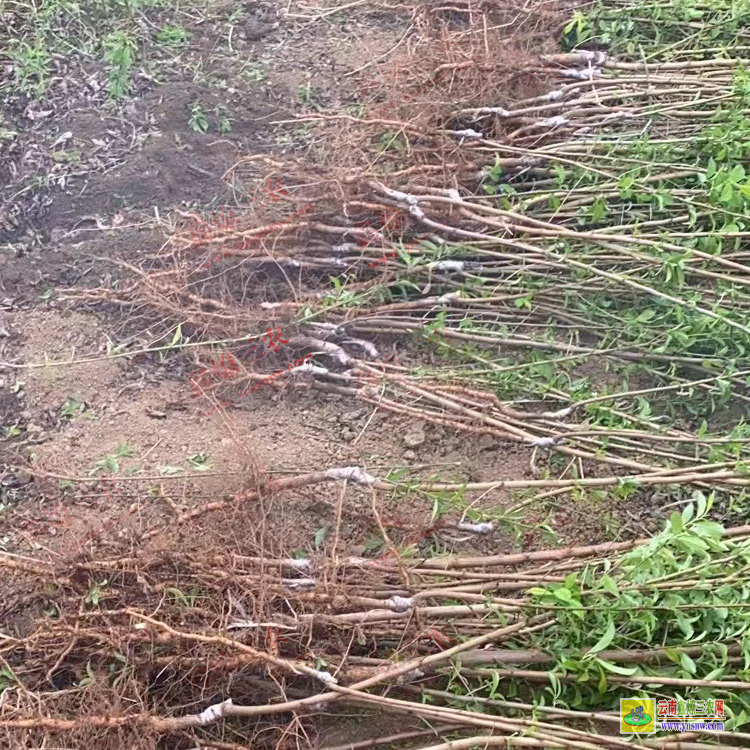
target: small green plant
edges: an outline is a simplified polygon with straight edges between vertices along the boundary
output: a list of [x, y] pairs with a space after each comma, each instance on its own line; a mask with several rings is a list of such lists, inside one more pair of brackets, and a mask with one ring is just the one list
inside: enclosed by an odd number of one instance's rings
[[44, 94], [48, 80], [51, 57], [44, 38], [38, 36], [31, 45], [28, 41], [16, 40], [10, 44], [10, 57], [14, 64], [13, 68], [16, 81], [22, 91], [38, 98]]
[[180, 474], [183, 470], [179, 466], [167, 465], [160, 465], [158, 468], [159, 473], [164, 476]]
[[162, 350], [158, 350], [158, 356], [160, 363], [164, 363], [166, 361], [169, 351], [174, 350], [179, 350], [190, 341], [189, 337], [184, 336], [182, 332], [182, 328], [181, 324], [178, 324], [173, 335], [173, 337], [169, 344]]
[[109, 89], [109, 96], [113, 99], [122, 99], [129, 93], [130, 83], [130, 74], [134, 63], [137, 46], [135, 38], [127, 32], [121, 30], [109, 33], [104, 41], [104, 59], [110, 66], [108, 77]]
[[316, 89], [308, 81], [298, 87], [298, 101], [315, 109], [319, 109], [318, 97]]
[[242, 20], [247, 16], [247, 12], [244, 7], [240, 6], [229, 15], [227, 21], [230, 25], [234, 25], [238, 23]]
[[228, 110], [226, 106], [222, 104], [218, 104], [214, 110], [215, 113], [219, 119], [219, 129], [221, 133], [230, 133], [233, 129], [233, 119], [228, 116]]
[[72, 419], [84, 412], [86, 408], [84, 403], [73, 397], [69, 397], [65, 402], [61, 408], [61, 418], [65, 418]]
[[328, 525], [322, 525], [316, 532], [314, 539], [315, 549], [318, 550], [321, 548], [324, 542], [328, 535], [330, 528]]
[[134, 454], [133, 450], [125, 443], [119, 443], [114, 454], [108, 454], [104, 457], [96, 461], [93, 467], [88, 472], [89, 476], [93, 475], [101, 471], [107, 470], [113, 473], [118, 473], [120, 469], [120, 464], [118, 459], [128, 457], [132, 457]]
[[101, 596], [102, 589], [106, 588], [108, 582], [106, 578], [100, 583], [95, 583], [91, 586], [87, 595], [84, 600], [85, 604], [90, 604], [94, 606], [98, 606]]
[[251, 61], [239, 71], [241, 76], [250, 82], [255, 83], [261, 83], [267, 81], [267, 69], [265, 64], [259, 61]]
[[198, 471], [207, 471], [214, 467], [208, 464], [208, 459], [206, 454], [202, 453], [198, 453], [192, 455], [188, 457], [188, 461], [193, 468]]
[[180, 27], [165, 25], [156, 37], [156, 42], [159, 44], [170, 47], [176, 47], [184, 45], [187, 41], [187, 34], [186, 30]]
[[405, 149], [405, 141], [396, 133], [387, 132], [381, 135], [375, 147], [377, 151], [383, 153], [391, 150], [399, 152]]
[[116, 344], [107, 337], [106, 348], [108, 356], [112, 356], [120, 354], [125, 351], [126, 345], [124, 344]]
[[166, 587], [165, 591], [173, 596], [175, 602], [189, 609], [194, 607], [200, 595], [200, 589], [192, 586], [186, 593], [175, 587]]
[[482, 178], [494, 184], [486, 184], [483, 186], [485, 191], [489, 194], [496, 194], [495, 184], [499, 183], [504, 173], [504, 171], [500, 162], [500, 157], [496, 153], [495, 162], [491, 167], [487, 166], [482, 169]]
[[0, 695], [2, 695], [5, 690], [10, 688], [17, 684], [21, 684], [20, 682], [13, 672], [8, 667], [4, 666], [0, 669]]
[[204, 112], [200, 105], [196, 102], [189, 104], [190, 112], [189, 127], [196, 132], [207, 133], [209, 128], [209, 124]]
[[10, 426], [4, 427], [3, 426], [3, 430], [6, 438], [14, 437], [20, 435], [20, 431], [17, 426], [19, 422], [17, 422]]

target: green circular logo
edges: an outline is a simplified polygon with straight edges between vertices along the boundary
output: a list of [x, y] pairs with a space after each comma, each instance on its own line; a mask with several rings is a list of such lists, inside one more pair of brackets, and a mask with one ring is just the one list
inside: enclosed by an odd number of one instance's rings
[[632, 710], [631, 713], [623, 717], [623, 721], [630, 726], [644, 726], [649, 724], [652, 722], [652, 718], [644, 712], [637, 714]]

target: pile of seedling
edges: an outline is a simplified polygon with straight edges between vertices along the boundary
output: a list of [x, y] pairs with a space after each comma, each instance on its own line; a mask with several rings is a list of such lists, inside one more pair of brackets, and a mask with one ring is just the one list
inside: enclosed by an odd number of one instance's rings
[[[259, 557], [228, 551], [178, 551], [72, 562], [53, 571], [21, 561], [16, 566], [28, 589], [17, 597], [30, 612], [43, 611], [33, 632], [25, 638], [4, 637], [0, 651], [7, 683], [0, 726], [10, 741], [34, 746], [52, 732], [71, 747], [87, 739], [102, 747], [157, 747], [169, 738], [202, 747], [245, 748], [292, 742], [329, 747], [317, 734], [321, 715], [351, 706], [370, 714], [376, 709], [401, 716], [403, 731], [373, 732], [371, 746], [404, 741], [405, 746], [438, 748], [513, 745], [582, 748], [622, 746], [618, 697], [690, 697], [702, 700], [724, 700], [731, 727], [746, 723], [746, 669], [749, 657], [746, 571], [750, 563], [750, 526], [727, 529], [709, 519], [712, 499], [699, 494], [653, 538], [575, 548], [477, 557], [401, 557], [388, 561], [330, 555], [308, 558]], [[645, 747], [698, 749], [720, 740], [722, 746], [746, 747], [750, 734], [734, 731], [648, 736]]]

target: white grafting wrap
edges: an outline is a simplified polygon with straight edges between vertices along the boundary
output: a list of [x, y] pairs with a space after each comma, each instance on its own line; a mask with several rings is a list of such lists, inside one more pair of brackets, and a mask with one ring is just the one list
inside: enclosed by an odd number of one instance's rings
[[603, 64], [607, 59], [607, 54], [602, 51], [581, 51], [577, 53], [581, 59], [599, 65]]
[[220, 719], [224, 716], [228, 709], [233, 708], [233, 703], [232, 699], [227, 699], [227, 700], [219, 704], [212, 705], [201, 713], [196, 716], [199, 725], [204, 726]]
[[607, 121], [630, 119], [634, 117], [633, 113], [623, 112], [608, 113], [602, 120], [602, 122]]
[[479, 132], [472, 129], [462, 129], [464, 130], [452, 131], [453, 130], [445, 131], [452, 135], [457, 137], [474, 138], [482, 138], [485, 136]]
[[565, 116], [559, 115], [547, 119], [543, 121], [539, 124], [550, 127], [561, 126], [569, 123], [569, 121]]
[[402, 684], [416, 680], [421, 678], [425, 676], [425, 673], [419, 669], [415, 669], [398, 676], [396, 680], [396, 684]]
[[300, 570], [305, 569], [309, 569], [311, 565], [311, 561], [308, 559], [289, 559], [285, 561], [285, 564], [293, 568]]
[[351, 556], [346, 559], [346, 563], [350, 565], [365, 565], [374, 561], [364, 558]]
[[330, 478], [342, 480], [346, 479], [362, 485], [370, 485], [377, 481], [376, 478], [368, 474], [358, 467], [344, 467], [325, 470], [325, 475]]
[[327, 374], [328, 370], [325, 368], [314, 365], [310, 363], [306, 363], [294, 368], [289, 372], [294, 373], [310, 373], [322, 375]]
[[338, 684], [337, 679], [327, 671], [321, 671], [311, 668], [307, 668], [303, 671], [317, 678], [326, 683]]
[[589, 68], [585, 70], [569, 69], [564, 69], [556, 71], [564, 77], [579, 80], [590, 80], [601, 76], [603, 72], [598, 68]]
[[538, 438], [531, 441], [530, 444], [536, 447], [549, 447], [554, 445], [558, 442], [558, 438], [552, 437], [541, 437], [543, 438]]
[[308, 325], [318, 336], [337, 335], [342, 335], [346, 332], [344, 329], [332, 323], [322, 322], [313, 322]]
[[405, 612], [412, 608], [413, 604], [412, 598], [406, 598], [394, 595], [388, 601], [392, 610], [396, 612]]
[[495, 114], [501, 117], [506, 117], [510, 116], [510, 111], [500, 107], [484, 107], [486, 108], [481, 108], [476, 112], [479, 114]]
[[465, 265], [463, 261], [450, 260], [445, 260], [437, 262], [433, 265], [434, 270], [453, 271], [463, 271]]
[[490, 533], [495, 529], [494, 523], [490, 522], [476, 523], [470, 523], [462, 522], [457, 524], [457, 528], [460, 530], [480, 534], [485, 534]]
[[260, 624], [249, 620], [240, 620], [227, 624], [226, 628], [227, 630], [240, 629], [251, 628], [255, 628], [260, 626]]
[[379, 353], [376, 347], [371, 343], [363, 340], [357, 339], [347, 339], [347, 343], [354, 343], [362, 347], [365, 351], [372, 359], [376, 359], [379, 357]]
[[341, 364], [346, 365], [350, 363], [351, 357], [340, 347], [330, 342], [317, 342], [321, 348], [333, 357], [337, 359]]
[[460, 292], [456, 291], [458, 292], [453, 292], [443, 295], [437, 299], [437, 303], [442, 305], [446, 305], [453, 301], [461, 298]]
[[566, 407], [566, 408], [553, 412], [545, 412], [543, 417], [550, 418], [561, 418], [569, 416], [572, 411], [573, 411], [573, 407]]
[[314, 587], [316, 583], [314, 579], [309, 578], [291, 579], [286, 579], [282, 578], [282, 583], [292, 588], [305, 588]]
[[411, 195], [395, 190], [389, 188], [385, 188], [385, 191], [388, 196], [400, 202], [403, 202], [412, 205], [417, 205], [417, 198]]

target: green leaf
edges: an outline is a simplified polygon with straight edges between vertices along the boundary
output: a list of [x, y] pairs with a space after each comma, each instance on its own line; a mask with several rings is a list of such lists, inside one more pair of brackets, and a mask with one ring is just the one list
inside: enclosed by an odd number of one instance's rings
[[678, 625], [685, 635], [686, 640], [690, 640], [694, 633], [694, 629], [689, 619], [679, 612], [677, 612], [675, 617]]
[[115, 455], [120, 458], [125, 457], [133, 457], [134, 453], [133, 449], [125, 443], [120, 442], [117, 447]]
[[597, 198], [593, 204], [591, 208], [590, 213], [591, 217], [594, 222], [598, 222], [606, 216], [607, 210], [606, 203], [599, 198]]
[[546, 589], [535, 587], [533, 587], [527, 590], [527, 594], [534, 596], [542, 596], [549, 593]]
[[705, 514], [707, 510], [707, 501], [705, 495], [701, 492], [695, 492], [694, 498], [697, 503], [697, 518], [702, 518]]
[[674, 534], [681, 534], [684, 530], [684, 525], [682, 517], [675, 510], [670, 516], [670, 528]]
[[314, 538], [315, 548], [319, 550], [327, 536], [330, 527], [326, 525], [318, 529], [316, 533]]
[[599, 674], [598, 689], [600, 694], [604, 694], [607, 688], [607, 684], [606, 672], [602, 669]]
[[499, 684], [499, 676], [497, 672], [493, 672], [491, 679], [490, 691], [490, 695], [489, 697], [491, 701], [496, 694]]
[[687, 654], [683, 652], [680, 656], [680, 664], [689, 674], [694, 675], [696, 674], [697, 668], [695, 663]]
[[745, 171], [742, 165], [737, 164], [732, 170], [729, 175], [729, 178], [735, 182], [739, 182], [740, 180], [744, 179], [745, 175]]
[[566, 602], [570, 602], [572, 599], [572, 595], [570, 591], [566, 588], [558, 588], [553, 592], [555, 597], [562, 601]]
[[609, 671], [619, 675], [627, 676], [631, 676], [637, 673], [638, 668], [626, 668], [618, 666], [602, 659], [596, 658], [596, 662]]
[[636, 318], [636, 322], [645, 322], [650, 320], [655, 317], [656, 313], [653, 309], [646, 309]]
[[681, 516], [683, 523], [686, 524], [692, 519], [693, 513], [694, 508], [692, 503], [688, 503], [683, 510]]
[[613, 620], [610, 620], [604, 633], [600, 639], [585, 656], [587, 656], [595, 654], [603, 650], [612, 643], [616, 633], [615, 625]]
[[171, 594], [178, 600], [187, 608], [189, 608], [190, 604], [187, 598], [182, 591], [176, 588], [172, 587], [168, 587], [164, 589], [166, 592]]
[[709, 546], [701, 539], [691, 536], [686, 536], [679, 539], [679, 544], [681, 545], [690, 552], [705, 553]]
[[691, 528], [692, 532], [703, 538], [708, 538], [719, 539], [723, 536], [724, 528], [722, 524], [712, 521], [700, 521], [693, 524]]
[[207, 455], [203, 453], [197, 453], [199, 454], [194, 454], [188, 457], [188, 460], [192, 467], [193, 468], [198, 471], [207, 471], [214, 467], [208, 465], [207, 459]]

